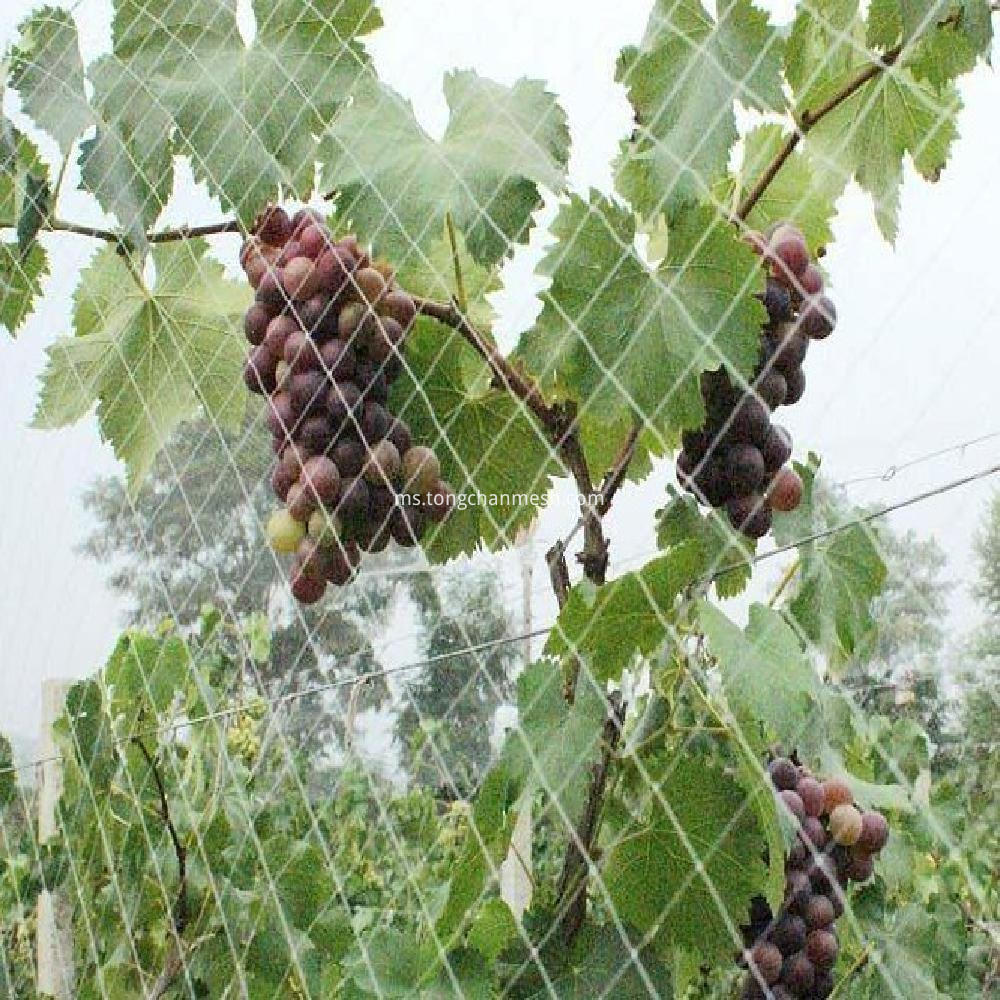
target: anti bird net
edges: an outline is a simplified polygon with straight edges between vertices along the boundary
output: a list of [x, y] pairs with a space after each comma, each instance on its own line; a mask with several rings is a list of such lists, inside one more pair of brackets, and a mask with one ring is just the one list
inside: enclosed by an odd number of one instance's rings
[[[100, 564], [128, 622], [104, 665], [43, 659], [40, 672], [83, 679], [47, 689], [46, 745], [20, 756], [0, 745], [0, 985], [16, 997], [986, 997], [998, 986], [996, 673], [988, 627], [963, 644], [952, 637], [942, 547], [892, 518], [940, 503], [953, 519], [965, 489], [996, 474], [952, 442], [988, 447], [981, 420], [892, 459], [891, 474], [950, 459], [883, 505], [854, 489], [870, 466], [843, 465], [846, 487], [823, 475], [812, 449], [826, 418], [804, 385], [809, 372], [838, 420], [864, 404], [850, 382], [870, 351], [845, 331], [860, 311], [838, 279], [853, 272], [840, 246], [863, 200], [883, 237], [896, 240], [909, 198], [958, 154], [959, 88], [991, 87], [989, 2], [854, 5], [805, 0], [792, 9], [665, 0], [619, 13], [588, 5], [370, 5], [367, 0], [280, 0], [274, 3], [101, 1], [12, 11], [2, 123], [0, 321], [47, 344], [34, 423], [47, 430], [86, 420], [122, 470], [88, 485], [84, 555]], [[978, 541], [978, 606], [995, 616], [996, 506]], [[52, 302], [72, 335], [47, 338], [41, 311]], [[997, 303], [969, 282], [982, 327]], [[969, 109], [971, 146], [991, 121]], [[997, 205], [985, 185], [973, 206], [983, 216]], [[824, 379], [845, 339], [852, 358]], [[847, 302], [840, 330], [826, 290]]]

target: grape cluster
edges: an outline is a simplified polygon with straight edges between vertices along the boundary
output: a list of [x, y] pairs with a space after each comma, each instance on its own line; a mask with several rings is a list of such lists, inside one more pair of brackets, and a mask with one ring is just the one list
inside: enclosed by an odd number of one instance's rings
[[401, 371], [404, 341], [417, 316], [413, 298], [398, 287], [391, 266], [372, 260], [353, 236], [335, 241], [320, 214], [304, 208], [291, 219], [283, 209], [273, 205], [259, 218], [241, 253], [241, 263], [257, 296], [245, 316], [245, 333], [251, 347], [244, 374], [247, 388], [268, 398], [267, 418], [277, 458], [270, 483], [284, 506], [274, 512], [266, 529], [273, 549], [294, 555], [290, 589], [297, 600], [311, 605], [322, 598], [327, 584], [346, 585], [358, 567], [362, 551], [380, 552], [393, 540], [404, 547], [418, 544], [429, 522], [442, 522], [453, 506], [454, 490], [441, 480], [440, 462], [430, 449], [413, 442], [409, 426], [388, 411], [388, 388]]
[[841, 779], [819, 780], [788, 757], [778, 757], [769, 764], [770, 778], [782, 805], [798, 824], [797, 840], [785, 861], [786, 878], [784, 903], [776, 918], [762, 896], [753, 899], [750, 924], [743, 928], [748, 972], [742, 995], [743, 1000], [790, 1000], [794, 998], [825, 1000], [835, 988], [832, 973], [839, 949], [834, 923], [843, 913], [844, 892], [850, 882], [865, 882], [872, 876], [875, 859], [887, 842], [889, 830], [885, 816], [875, 811], [863, 811], [855, 805], [849, 786]]
[[761, 358], [748, 387], [736, 386], [724, 368], [703, 374], [700, 386], [708, 417], [702, 429], [684, 434], [682, 450], [677, 460], [678, 481], [704, 505], [725, 509], [734, 528], [753, 539], [761, 538], [770, 530], [773, 510], [788, 512], [800, 506], [803, 488], [801, 478], [787, 465], [792, 453], [791, 438], [785, 429], [771, 421], [771, 413], [781, 405], [792, 405], [802, 398], [805, 388], [803, 363], [811, 340], [824, 339], [832, 332], [836, 318], [834, 306], [823, 293], [823, 278], [810, 257], [802, 232], [786, 222], [775, 227], [768, 236], [752, 232], [747, 241], [761, 257], [768, 274], [762, 300], [769, 317], [763, 332]]

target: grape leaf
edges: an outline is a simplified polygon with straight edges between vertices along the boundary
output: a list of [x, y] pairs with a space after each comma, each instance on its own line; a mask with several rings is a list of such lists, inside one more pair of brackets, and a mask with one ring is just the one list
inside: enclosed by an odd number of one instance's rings
[[486, 900], [478, 910], [469, 931], [468, 944], [490, 961], [494, 961], [507, 947], [518, 939], [518, 926], [508, 904], [500, 898], [492, 898]]
[[25, 194], [21, 212], [17, 222], [16, 232], [18, 247], [23, 257], [30, 249], [49, 214], [52, 192], [46, 176], [28, 173], [25, 178]]
[[607, 714], [607, 699], [602, 685], [596, 684], [585, 671], [580, 674], [573, 706], [568, 705], [563, 695], [563, 677], [553, 661], [542, 659], [526, 669], [517, 681], [518, 727], [510, 731], [502, 758], [513, 775], [519, 776], [528, 788], [544, 788], [553, 809], [553, 821], [561, 828], [577, 820], [583, 808], [592, 765], [601, 742], [603, 725]]
[[881, 591], [887, 573], [872, 527], [864, 524], [848, 525], [856, 512], [840, 510], [832, 524], [833, 512], [818, 487], [818, 460], [812, 455], [808, 464], [794, 464], [804, 484], [803, 502], [795, 513], [775, 515], [774, 538], [781, 545], [792, 544], [831, 527], [839, 529], [829, 536], [798, 545], [800, 563], [796, 593], [786, 609], [802, 633], [827, 656], [831, 667], [842, 666], [858, 648], [873, 627], [872, 601]]
[[811, 0], [798, 6], [785, 49], [785, 75], [794, 92], [796, 106], [799, 111], [819, 105], [824, 90], [829, 87], [829, 80], [841, 78], [857, 66], [859, 52], [864, 52], [864, 24], [860, 17], [857, 0]]
[[369, 57], [358, 39], [380, 26], [382, 18], [367, 0], [253, 0], [257, 31], [249, 47], [241, 39], [233, 0], [199, 0], [195, 4], [172, 5], [165, 14], [160, 0], [119, 0], [113, 29], [115, 53], [130, 73], [148, 82], [175, 120], [179, 147], [190, 154], [195, 175], [248, 225], [266, 201], [291, 192], [304, 200], [313, 192], [317, 134], [328, 123], [360, 78], [370, 75]]
[[760, 353], [760, 329], [766, 314], [753, 294], [763, 286], [759, 263], [734, 229], [707, 209], [692, 207], [678, 213], [670, 230], [669, 254], [652, 272], [634, 249], [636, 233], [633, 214], [594, 191], [588, 203], [574, 195], [552, 224], [558, 241], [540, 265], [540, 272], [552, 278], [551, 286], [543, 295], [544, 308], [534, 328], [523, 335], [517, 352], [547, 393], [577, 399], [581, 412], [613, 424], [640, 412], [649, 426], [667, 434], [700, 426], [706, 417], [698, 380], [702, 369], [718, 368], [721, 362], [748, 377]]
[[767, 842], [766, 861], [768, 872], [768, 881], [762, 892], [774, 912], [779, 912], [783, 902], [786, 876], [785, 869], [785, 859], [797, 836], [798, 826], [793, 817], [789, 822], [787, 811], [778, 809], [778, 801], [768, 773], [762, 767], [759, 755], [754, 749], [735, 739], [732, 743], [737, 759], [736, 776], [753, 807], [760, 829]]
[[675, 602], [684, 589], [704, 572], [703, 553], [697, 543], [678, 545], [667, 554], [652, 561], [638, 571], [626, 574], [599, 588], [586, 581], [577, 584], [570, 593], [548, 638], [546, 652], [552, 655], [574, 654], [582, 657], [590, 674], [598, 681], [618, 680], [637, 654], [650, 654], [670, 636], [675, 620]]
[[[472, 951], [460, 950], [438, 957], [429, 953], [414, 936], [386, 927], [377, 929], [364, 943], [363, 948], [354, 949], [348, 960], [347, 970], [357, 988], [366, 996], [372, 995], [382, 998], [415, 998], [419, 1000], [447, 1000], [462, 998], [472, 1000], [489, 1000], [491, 993], [491, 976], [481, 956]], [[441, 969], [435, 975], [433, 966], [439, 961]]]
[[44, 6], [20, 24], [20, 41], [12, 53], [11, 84], [20, 93], [24, 109], [36, 124], [54, 138], [64, 156], [68, 154], [76, 138], [93, 123], [93, 115], [86, 97], [83, 64], [80, 54], [76, 24], [68, 11]]
[[619, 59], [616, 78], [627, 87], [637, 124], [636, 132], [625, 146], [617, 168], [617, 189], [646, 217], [664, 211], [670, 216], [680, 202], [703, 197], [727, 168], [730, 150], [737, 137], [734, 103], [738, 101], [751, 109], [779, 111], [785, 107], [780, 74], [783, 43], [779, 33], [749, 0], [727, 0], [719, 5], [718, 21], [714, 20], [698, 0], [657, 0], [641, 45], [624, 49]]
[[819, 701], [821, 687], [817, 673], [803, 651], [795, 633], [779, 613], [759, 604], [751, 606], [748, 626], [743, 632], [712, 605], [703, 602], [699, 608], [699, 619], [711, 652], [717, 661], [727, 702], [742, 727], [742, 732], [750, 744], [760, 751], [777, 742], [786, 747], [814, 746], [818, 741]]
[[136, 491], [156, 455], [178, 424], [196, 414], [200, 403], [219, 427], [238, 430], [246, 404], [240, 377], [245, 351], [239, 318], [250, 297], [245, 287], [225, 279], [221, 265], [205, 256], [206, 242], [190, 240], [180, 244], [158, 244], [152, 253], [158, 279], [152, 289], [139, 289], [125, 263], [113, 247], [102, 250], [84, 272], [75, 296], [74, 321], [76, 337], [59, 339], [49, 349], [34, 425], [45, 429], [63, 426], [82, 418], [96, 400], [100, 432], [127, 466], [130, 489]]
[[442, 231], [446, 213], [450, 211], [474, 258], [483, 265], [497, 262], [530, 233], [533, 212], [541, 205], [540, 187], [562, 191], [570, 146], [566, 115], [540, 82], [521, 79], [511, 89], [467, 71], [446, 74], [443, 91], [452, 115], [440, 143], [434, 140], [419, 125], [408, 102], [388, 87], [373, 82], [359, 89], [354, 101], [327, 130], [319, 145], [324, 189], [336, 189], [338, 210], [352, 219], [358, 232], [403, 267]]
[[[810, 249], [815, 253], [818, 248], [826, 246], [832, 239], [831, 222], [837, 200], [845, 184], [828, 171], [817, 171], [808, 154], [794, 152], [785, 161], [747, 218], [747, 225], [756, 230], [764, 230], [776, 222], [792, 218], [805, 236]], [[742, 195], [773, 161], [786, 136], [778, 124], [765, 124], [753, 129], [743, 140], [743, 156], [739, 176]], [[732, 202], [736, 179], [730, 176], [719, 190], [718, 199], [725, 204]]]
[[680, 945], [700, 954], [704, 962], [727, 958], [740, 947], [739, 926], [746, 921], [750, 900], [766, 886], [767, 870], [762, 859], [765, 843], [743, 788], [712, 761], [692, 754], [670, 759], [655, 776], [657, 791], [649, 822], [640, 829], [626, 833], [605, 855], [600, 870], [618, 916], [644, 933], [653, 932], [660, 953]]
[[513, 809], [523, 788], [524, 775], [506, 761], [501, 761], [489, 771], [477, 793], [471, 827], [467, 833], [464, 849], [454, 865], [440, 914], [435, 922], [435, 933], [447, 948], [453, 942], [453, 938], [462, 928], [467, 914], [481, 899], [488, 877], [498, 869], [508, 851], [516, 817]]
[[[475, 551], [480, 542], [491, 550], [511, 544], [519, 529], [534, 520], [550, 489], [553, 466], [551, 451], [522, 404], [506, 391], [485, 386], [468, 374], [481, 366], [473, 349], [460, 334], [429, 319], [419, 319], [407, 342], [404, 372], [392, 388], [393, 411], [409, 423], [415, 440], [433, 448], [441, 461], [443, 477], [470, 500], [455, 507], [448, 519], [425, 536], [424, 548], [436, 562]], [[480, 493], [487, 502], [478, 503]]]
[[[633, 426], [633, 419], [624, 415], [613, 421], [606, 421], [586, 410], [578, 419], [579, 437], [593, 480], [597, 483], [610, 471], [619, 458], [627, 437]], [[653, 471], [652, 459], [662, 455], [672, 441], [655, 429], [644, 426], [636, 443], [625, 477], [625, 482], [640, 482]]]
[[955, 994], [943, 994], [937, 987], [935, 980], [936, 958], [932, 960], [930, 956], [939, 956], [944, 945], [942, 940], [944, 930], [936, 914], [931, 915], [923, 904], [915, 902], [908, 905], [894, 916], [889, 927], [872, 927], [875, 942], [868, 942], [875, 953], [858, 985], [859, 996], [873, 999], [885, 995], [889, 983], [893, 994], [908, 997], [919, 997], [923, 1000], [943, 1000]]
[[46, 252], [40, 244], [34, 243], [25, 256], [17, 244], [0, 243], [0, 322], [8, 331], [13, 336], [33, 309], [36, 297], [41, 294], [41, 281], [48, 273], [48, 260]]
[[588, 1000], [601, 996], [613, 996], [618, 1000], [645, 1000], [652, 996], [670, 997], [677, 995], [672, 991], [669, 972], [648, 943], [644, 944], [639, 935], [611, 924], [600, 926], [588, 922], [581, 929], [568, 954], [562, 942], [554, 944], [544, 952], [543, 959], [549, 982], [539, 981], [537, 990], [516, 994], [528, 1000], [551, 998], [558, 1000]]
[[992, 11], [988, 0], [959, 0], [949, 5], [954, 19], [945, 24], [938, 24], [935, 29], [925, 32], [905, 57], [905, 64], [918, 80], [926, 80], [937, 89], [974, 69], [980, 58], [988, 60], [993, 40]]
[[147, 724], [155, 724], [157, 715], [165, 711], [184, 682], [190, 665], [190, 659], [187, 645], [181, 637], [175, 635], [163, 640], [135, 630], [122, 636], [106, 665], [102, 677], [108, 687], [108, 710], [113, 720], [125, 719], [123, 729], [129, 732], [141, 714], [145, 716]]
[[925, 34], [934, 32], [938, 23], [947, 13], [951, 0], [874, 0], [869, 8], [867, 38], [869, 46], [888, 49], [901, 42], [909, 44]]
[[669, 504], [656, 513], [658, 547], [667, 550], [690, 543], [699, 546], [704, 574], [712, 577], [718, 596], [723, 599], [737, 596], [744, 591], [752, 575], [752, 562], [757, 544], [733, 530], [728, 520], [714, 511], [702, 512], [693, 497], [679, 494], [673, 486], [668, 489]]
[[[909, 69], [894, 66], [892, 73], [879, 73], [811, 127], [804, 140], [817, 171], [831, 175], [821, 182], [836, 190], [852, 177], [873, 197], [877, 224], [887, 240], [894, 241], [898, 231], [899, 193], [903, 175], [903, 161], [908, 155], [918, 173], [928, 180], [936, 180], [947, 161], [956, 132], [955, 120], [962, 103], [955, 88], [949, 84], [936, 90], [928, 83], [917, 79]], [[786, 61], [786, 74], [792, 86], [799, 112], [817, 107], [846, 89], [869, 64], [854, 0], [821, 0], [819, 13], [801, 10], [792, 28]], [[828, 24], [822, 19], [828, 10], [832, 20]]]
[[156, 221], [169, 199], [173, 185], [172, 121], [169, 113], [150, 81], [144, 77], [137, 78], [129, 65], [112, 56], [106, 56], [94, 63], [87, 72], [94, 86], [93, 108], [97, 124], [95, 136], [81, 143], [79, 160], [82, 186], [94, 195], [104, 210], [116, 216], [130, 245], [146, 250], [146, 233]]

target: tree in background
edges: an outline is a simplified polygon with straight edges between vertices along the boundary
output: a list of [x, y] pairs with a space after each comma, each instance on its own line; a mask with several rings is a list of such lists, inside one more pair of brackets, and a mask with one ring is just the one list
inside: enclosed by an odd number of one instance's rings
[[1000, 651], [1000, 491], [992, 498], [983, 516], [973, 544], [978, 570], [978, 577], [972, 591], [974, 597], [980, 602], [985, 618], [982, 628], [976, 638], [977, 650], [984, 655], [997, 655]]
[[452, 576], [436, 589], [428, 578], [412, 591], [422, 624], [421, 657], [436, 661], [426, 667], [418, 678], [406, 684], [395, 734], [402, 745], [412, 751], [408, 766], [412, 779], [441, 788], [448, 798], [466, 798], [479, 782], [490, 761], [493, 724], [497, 710], [513, 701], [513, 673], [521, 658], [521, 647], [511, 641], [457, 656], [447, 656], [458, 650], [497, 642], [510, 636], [513, 631], [496, 575], [482, 572], [475, 575]]

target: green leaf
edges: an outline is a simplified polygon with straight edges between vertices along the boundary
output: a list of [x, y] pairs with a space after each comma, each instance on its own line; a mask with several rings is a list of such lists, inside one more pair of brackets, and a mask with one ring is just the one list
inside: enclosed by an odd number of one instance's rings
[[645, 1000], [652, 996], [673, 997], [670, 974], [648, 943], [644, 945], [639, 935], [625, 931], [625, 938], [613, 924], [598, 926], [587, 922], [580, 931], [568, 955], [561, 944], [552, 946], [545, 955], [545, 964], [550, 983], [539, 982], [537, 991], [522, 994], [530, 1000], [555, 997], [559, 1000], [587, 1000], [604, 995], [627, 1000]]
[[16, 230], [18, 247], [23, 257], [29, 252], [50, 211], [51, 190], [46, 176], [28, 173], [25, 179], [25, 195], [21, 212], [17, 222]]
[[98, 124], [95, 136], [82, 143], [79, 160], [82, 186], [94, 195], [104, 210], [116, 216], [130, 245], [146, 250], [146, 232], [153, 226], [169, 199], [173, 185], [172, 121], [168, 110], [148, 79], [136, 76], [129, 65], [112, 56], [105, 56], [90, 67], [89, 75], [94, 86], [94, 109]]
[[172, 636], [163, 641], [153, 636], [137, 631], [131, 631], [121, 637], [105, 668], [103, 678], [109, 689], [108, 704], [112, 719], [125, 719], [124, 731], [130, 731], [141, 713], [146, 714], [146, 725], [155, 725], [159, 714], [168, 708], [187, 677], [191, 664], [187, 645], [180, 636]]
[[779, 912], [782, 906], [786, 881], [785, 862], [788, 851], [795, 841], [798, 831], [797, 822], [793, 819], [789, 823], [786, 810], [779, 812], [777, 799], [769, 774], [761, 765], [760, 758], [754, 749], [737, 740], [733, 744], [738, 760], [736, 776], [752, 805], [759, 825], [767, 842], [766, 861], [768, 869], [768, 879], [763, 894], [774, 912]]
[[[894, 67], [891, 73], [879, 73], [815, 124], [806, 135], [805, 145], [817, 170], [830, 176], [818, 182], [836, 190], [852, 177], [873, 197], [877, 223], [885, 238], [893, 242], [898, 232], [899, 193], [903, 175], [903, 160], [909, 156], [917, 172], [929, 180], [936, 180], [947, 161], [957, 131], [955, 121], [962, 104], [955, 88], [949, 85], [936, 90], [904, 67]], [[801, 8], [791, 31], [785, 71], [793, 90], [799, 112], [816, 108], [845, 90], [870, 63], [855, 0], [819, 0], [815, 10]]]
[[[424, 548], [433, 561], [439, 561], [474, 552], [480, 544], [492, 550], [510, 545], [520, 529], [535, 519], [550, 489], [554, 468], [551, 449], [521, 403], [505, 390], [490, 387], [469, 373], [483, 370], [477, 354], [458, 333], [429, 319], [420, 319], [407, 340], [404, 372], [392, 388], [392, 407], [410, 425], [415, 441], [433, 447], [441, 462], [443, 478], [464, 496], [445, 522], [425, 535]], [[480, 493], [488, 502], [478, 503]]]
[[859, 990], [873, 998], [884, 995], [889, 983], [893, 994], [908, 997], [919, 997], [923, 1000], [945, 1000], [947, 995], [938, 990], [935, 980], [935, 969], [942, 944], [941, 937], [942, 929], [938, 921], [919, 903], [911, 903], [896, 915], [889, 930], [876, 929], [873, 960], [868, 962]]
[[604, 857], [601, 873], [618, 916], [644, 933], [653, 932], [660, 954], [678, 945], [700, 954], [705, 962], [730, 958], [741, 946], [739, 926], [746, 921], [751, 899], [766, 886], [767, 871], [762, 859], [765, 843], [743, 788], [710, 760], [688, 754], [664, 764], [649, 822], [637, 831], [629, 831]]
[[671, 216], [680, 202], [702, 198], [727, 168], [731, 147], [737, 138], [735, 103], [763, 111], [781, 111], [785, 107], [780, 74], [783, 44], [778, 30], [769, 24], [767, 16], [746, 0], [727, 0], [719, 6], [718, 21], [714, 20], [698, 0], [657, 0], [641, 45], [622, 50], [615, 78], [626, 86], [638, 126], [631, 140], [624, 145], [617, 172], [618, 189], [644, 217], [664, 211]]
[[140, 289], [120, 255], [112, 247], [99, 252], [83, 275], [75, 296], [74, 321], [76, 337], [60, 339], [49, 348], [34, 425], [43, 428], [61, 427], [83, 417], [96, 400], [101, 435], [112, 444], [118, 457], [127, 464], [130, 489], [136, 491], [156, 455], [179, 423], [195, 415], [201, 405], [220, 428], [239, 429], [246, 402], [240, 376], [245, 350], [238, 317], [247, 305], [247, 289], [225, 279], [221, 265], [205, 256], [206, 242], [189, 240], [182, 243], [157, 245], [152, 254], [158, 280], [152, 290]]
[[508, 946], [518, 939], [518, 931], [517, 924], [509, 906], [502, 899], [494, 897], [486, 900], [478, 910], [469, 931], [468, 945], [477, 951], [492, 963], [505, 951]]
[[858, 10], [858, 0], [811, 0], [798, 6], [785, 49], [785, 76], [793, 90], [798, 111], [821, 104], [823, 91], [829, 88], [829, 81], [840, 78], [856, 67], [858, 60], [858, 52], [864, 52], [864, 25]]
[[[787, 609], [804, 636], [828, 657], [831, 668], [844, 664], [860, 646], [873, 627], [872, 601], [880, 593], [886, 577], [886, 570], [872, 528], [865, 524], [850, 524], [850, 519], [832, 527], [849, 524], [831, 535], [798, 546], [800, 564], [796, 592]], [[795, 467], [804, 483], [803, 503], [794, 514], [776, 516], [774, 534], [779, 545], [790, 544], [829, 528], [829, 513], [817, 491], [818, 460], [813, 456], [807, 465], [796, 463]]]
[[370, 76], [370, 59], [358, 39], [380, 26], [382, 18], [368, 0], [255, 0], [256, 34], [248, 47], [239, 33], [233, 0], [200, 0], [165, 10], [159, 0], [120, 0], [113, 26], [114, 52], [130, 73], [145, 81], [174, 118], [180, 148], [190, 154], [195, 176], [247, 225], [267, 201], [292, 194], [304, 200], [312, 194], [317, 146], [315, 137], [331, 119], [360, 79]]
[[320, 153], [324, 189], [336, 189], [339, 213], [352, 219], [358, 232], [404, 268], [442, 231], [446, 213], [450, 211], [474, 258], [482, 264], [495, 263], [509, 253], [514, 243], [525, 242], [532, 225], [532, 213], [541, 205], [541, 187], [558, 192], [564, 186], [570, 139], [565, 114], [540, 82], [523, 79], [508, 88], [468, 71], [446, 74], [443, 91], [452, 115], [439, 143], [420, 127], [408, 102], [387, 86], [371, 82], [359, 90], [354, 101], [335, 121], [321, 140]]
[[[347, 968], [356, 985], [366, 995], [390, 998], [417, 998], [421, 1000], [442, 1000], [454, 998], [468, 998], [472, 1000], [490, 1000], [490, 977], [482, 958], [473, 952], [462, 950], [452, 952], [440, 959], [435, 956], [430, 958], [414, 937], [393, 929], [381, 928], [373, 933], [348, 960]], [[439, 960], [442, 967], [435, 973], [434, 968]]]
[[637, 654], [649, 655], [671, 635], [676, 619], [675, 602], [686, 587], [700, 576], [704, 569], [701, 549], [695, 544], [685, 544], [652, 561], [638, 571], [626, 574], [598, 589], [585, 580], [573, 588], [548, 638], [546, 652], [555, 656], [569, 654], [581, 656], [589, 673], [598, 681], [618, 680]]
[[751, 744], [761, 751], [776, 742], [788, 748], [815, 744], [821, 687], [817, 673], [802, 650], [796, 634], [779, 613], [759, 604], [751, 606], [749, 624], [744, 632], [712, 605], [703, 602], [699, 608], [699, 619], [711, 652], [717, 661], [727, 701]]
[[0, 243], [0, 322], [8, 331], [13, 336], [24, 322], [34, 307], [36, 297], [41, 294], [41, 281], [48, 273], [48, 259], [44, 248], [38, 243], [33, 244], [27, 254], [23, 256], [18, 244]]
[[988, 61], [993, 41], [992, 11], [988, 0], [959, 0], [949, 5], [955, 20], [926, 32], [905, 58], [905, 64], [918, 80], [926, 80], [935, 87], [939, 88], [974, 69], [980, 58]]
[[11, 85], [20, 93], [24, 109], [37, 125], [55, 139], [63, 155], [67, 155], [77, 137], [93, 124], [93, 114], [89, 106], [84, 87], [84, 75], [76, 25], [69, 11], [44, 6], [20, 24], [20, 41], [12, 53]]
[[563, 695], [563, 677], [557, 666], [550, 660], [541, 660], [526, 669], [517, 680], [519, 725], [509, 733], [503, 757], [513, 774], [519, 776], [530, 789], [543, 788], [552, 804], [553, 820], [561, 829], [577, 820], [583, 808], [591, 767], [597, 756], [608, 708], [603, 686], [595, 683], [585, 671], [579, 676], [574, 705], [568, 705]]
[[938, 23], [947, 13], [951, 0], [873, 0], [869, 12], [867, 38], [869, 46], [887, 49], [901, 42], [910, 43], [921, 36], [935, 31]]
[[[804, 234], [812, 252], [832, 241], [831, 221], [835, 210], [835, 203], [845, 184], [829, 172], [817, 170], [807, 153], [794, 152], [785, 161], [746, 220], [748, 227], [762, 231], [782, 220], [793, 219]], [[742, 194], [753, 184], [775, 158], [786, 137], [780, 125], [766, 124], [753, 129], [744, 139], [742, 164], [738, 175]], [[719, 200], [726, 205], [732, 201], [735, 178], [730, 177], [719, 193]]]
[[[578, 416], [579, 436], [594, 483], [601, 481], [616, 463], [633, 424], [633, 418], [623, 415], [615, 421], [607, 421], [588, 410]], [[661, 456], [673, 441], [671, 436], [666, 435], [651, 427], [644, 427], [639, 436], [625, 478], [625, 482], [640, 482], [650, 475], [653, 469], [653, 458]]]
[[668, 490], [669, 504], [656, 513], [658, 548], [669, 550], [687, 544], [694, 544], [699, 547], [705, 575], [712, 577], [718, 596], [723, 599], [734, 597], [743, 592], [751, 579], [756, 543], [735, 532], [727, 518], [714, 511], [702, 512], [694, 498], [680, 494], [672, 485]]
[[517, 351], [548, 393], [575, 399], [594, 418], [616, 425], [636, 412], [664, 435], [700, 426], [706, 416], [698, 382], [701, 371], [724, 364], [748, 377], [760, 353], [760, 330], [766, 314], [754, 295], [763, 285], [758, 261], [733, 228], [706, 209], [693, 207], [679, 212], [671, 228], [669, 254], [653, 272], [635, 250], [636, 228], [632, 213], [594, 191], [588, 203], [574, 195], [552, 225], [558, 241], [539, 267], [553, 282], [543, 295], [544, 309], [535, 327], [524, 335]]

